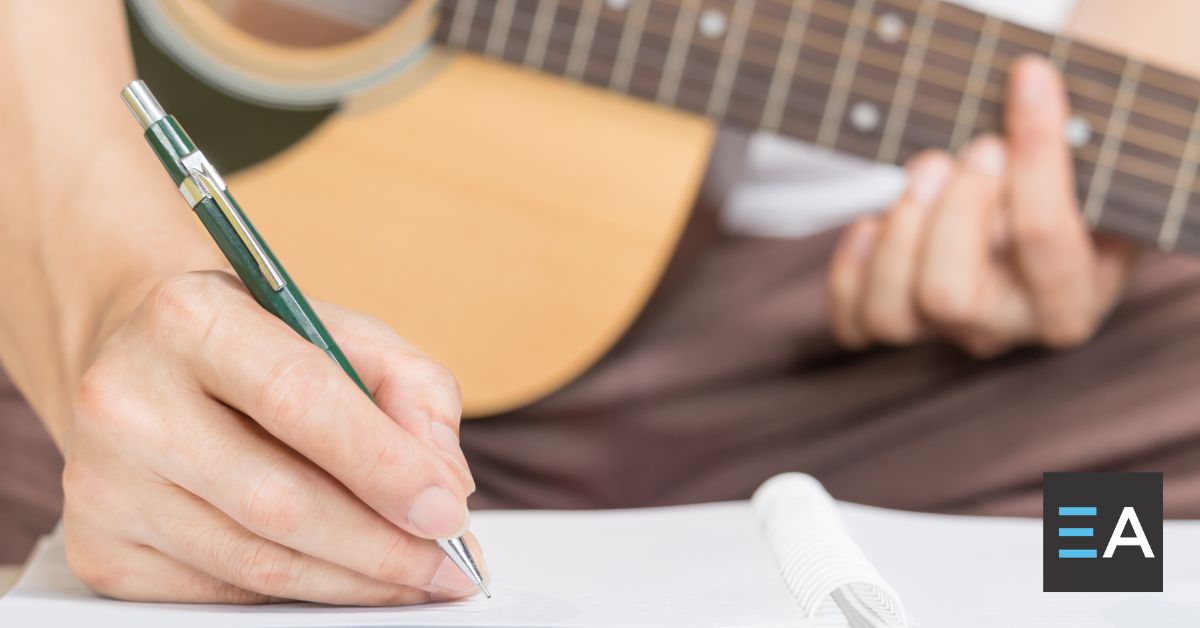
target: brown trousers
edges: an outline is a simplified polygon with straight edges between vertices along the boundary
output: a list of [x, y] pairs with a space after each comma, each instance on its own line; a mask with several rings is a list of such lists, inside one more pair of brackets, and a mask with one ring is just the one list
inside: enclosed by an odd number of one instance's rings
[[[605, 359], [572, 385], [539, 403], [501, 417], [468, 421], [463, 428], [464, 447], [480, 487], [472, 506], [569, 508], [633, 506], [744, 498], [767, 476], [790, 469], [812, 472], [839, 498], [900, 508], [987, 513], [1039, 513], [1041, 472], [1059, 470], [1158, 470], [1166, 473], [1166, 510], [1172, 516], [1200, 517], [1200, 390], [1192, 378], [1200, 374], [1200, 261], [1148, 254], [1132, 282], [1127, 298], [1095, 340], [1079, 350], [1057, 353], [1030, 349], [982, 363], [941, 345], [853, 354], [836, 348], [825, 325], [823, 275], [833, 236], [827, 234], [804, 241], [773, 241], [723, 236], [696, 239], [633, 329]], [[12, 385], [0, 377], [0, 563], [23, 560], [37, 536], [50, 529], [61, 508], [60, 457]]]
[[1042, 472], [1081, 470], [1152, 470], [1165, 472], [1166, 512], [1175, 517], [1200, 517], [1200, 387], [1193, 378], [1200, 378], [1200, 261], [1150, 254], [1143, 259], [1123, 303], [1092, 343], [1067, 353], [1028, 349], [990, 361], [976, 361], [943, 344], [851, 354], [835, 347], [826, 328], [824, 276], [833, 233], [801, 241], [766, 240], [726, 236], [714, 238], [661, 289], [636, 325], [605, 359], [574, 384], [539, 403], [498, 418], [466, 423], [463, 444], [478, 484], [475, 507], [616, 507], [746, 498], [768, 476], [792, 469], [814, 474], [837, 498], [904, 509], [1038, 515]]

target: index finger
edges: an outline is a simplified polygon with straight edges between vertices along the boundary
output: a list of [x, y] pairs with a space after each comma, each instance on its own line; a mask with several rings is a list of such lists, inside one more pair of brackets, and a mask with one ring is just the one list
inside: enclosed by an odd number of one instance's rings
[[1094, 253], [1086, 225], [1076, 203], [1070, 150], [1062, 135], [1069, 112], [1061, 77], [1049, 62], [1035, 57], [1024, 57], [1013, 65], [1011, 80], [1011, 97], [1006, 113], [1010, 161], [1010, 195], [1013, 237], [1017, 263], [1031, 290], [1033, 303], [1043, 329], [1056, 329], [1079, 318], [1079, 312], [1090, 312], [1094, 306]]
[[415, 535], [432, 539], [450, 538], [461, 534], [467, 526], [466, 495], [451, 466], [431, 447], [400, 426], [372, 402], [328, 356], [258, 306], [239, 288], [240, 298], [226, 299], [227, 307], [214, 318], [202, 345], [187, 358], [201, 386], [209, 393], [254, 419], [264, 429], [337, 479], [364, 502], [394, 524]]

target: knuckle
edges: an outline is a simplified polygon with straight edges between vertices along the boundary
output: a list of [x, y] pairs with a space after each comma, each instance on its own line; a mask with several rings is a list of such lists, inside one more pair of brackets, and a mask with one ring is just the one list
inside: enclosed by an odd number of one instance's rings
[[445, 422], [458, 420], [461, 412], [462, 394], [457, 378], [450, 369], [435, 361], [427, 358], [421, 358], [408, 366], [408, 378], [425, 392], [421, 397], [426, 407], [424, 409], [434, 417], [439, 417]]
[[945, 282], [937, 281], [930, 281], [921, 283], [917, 291], [917, 302], [922, 312], [930, 319], [942, 324], [953, 325], [968, 325], [976, 322], [978, 317], [976, 305], [970, 295]]
[[305, 496], [308, 492], [307, 484], [280, 464], [273, 467], [255, 482], [244, 494], [242, 508], [248, 528], [257, 533], [282, 542], [294, 537], [304, 525], [306, 518], [304, 504], [308, 502]]
[[457, 388], [457, 379], [448, 368], [431, 359], [423, 358], [410, 367], [413, 375], [416, 379], [436, 388], [450, 390]]
[[287, 593], [292, 590], [301, 577], [301, 562], [296, 554], [288, 550], [255, 539], [255, 547], [245, 554], [235, 569], [236, 576], [243, 587], [255, 592], [274, 597], [288, 597]]
[[75, 399], [76, 415], [91, 420], [103, 420], [111, 416], [120, 416], [119, 404], [116, 394], [118, 379], [105, 364], [97, 363], [85, 371], [77, 387]]
[[1050, 212], [1030, 212], [1035, 215], [1016, 220], [1012, 226], [1014, 240], [1023, 248], [1052, 248], [1055, 244], [1060, 232], [1056, 225], [1049, 220], [1040, 217]]
[[217, 318], [213, 315], [211, 293], [215, 286], [215, 278], [205, 273], [194, 272], [172, 276], [156, 284], [149, 292], [143, 302], [143, 307], [152, 337], [159, 338], [171, 336], [183, 332], [193, 333], [197, 332], [206, 333]]
[[415, 548], [413, 538], [403, 534], [396, 534], [395, 538], [387, 550], [382, 553], [378, 562], [368, 575], [378, 581], [386, 583], [423, 585], [428, 583], [417, 583], [415, 578], [413, 561]]
[[395, 483], [397, 479], [405, 477], [403, 471], [405, 464], [410, 459], [403, 447], [392, 441], [379, 444], [375, 455], [369, 455], [363, 456], [361, 466], [355, 475], [358, 479], [355, 486], [351, 488], [355, 493], [370, 496], [379, 496], [391, 494], [395, 494], [396, 488]]
[[115, 439], [154, 439], [152, 418], [143, 412], [137, 397], [131, 394], [129, 378], [118, 365], [100, 360], [85, 371], [75, 389], [73, 438], [111, 442]]
[[326, 391], [329, 384], [327, 376], [328, 364], [325, 356], [309, 351], [298, 351], [276, 358], [267, 369], [259, 381], [259, 388], [255, 404], [255, 415], [277, 429], [288, 432], [303, 428], [303, 423], [311, 414], [311, 410]]

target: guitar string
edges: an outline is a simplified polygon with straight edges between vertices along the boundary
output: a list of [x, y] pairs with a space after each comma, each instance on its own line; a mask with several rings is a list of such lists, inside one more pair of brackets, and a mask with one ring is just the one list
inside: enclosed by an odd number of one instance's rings
[[[1068, 90], [1075, 96], [1088, 98], [1100, 104], [1106, 104], [1113, 99], [1117, 88], [1077, 74], [1066, 76]], [[1156, 116], [1158, 120], [1174, 125], [1185, 131], [1191, 127], [1191, 113], [1172, 103], [1160, 100], [1147, 94], [1138, 95], [1150, 105], [1143, 113]], [[811, 24], [802, 46], [835, 55], [840, 52], [840, 36]], [[948, 89], [961, 90], [957, 72], [927, 63], [923, 67], [921, 80]], [[899, 75], [899, 69], [890, 63], [894, 52], [886, 49], [880, 50], [878, 42], [868, 39], [869, 53], [884, 53], [860, 55], [860, 60], [877, 69]], [[947, 42], [974, 50], [969, 45], [953, 37], [934, 30], [925, 48], [967, 64], [971, 60], [956, 52], [950, 52], [938, 46]], [[1008, 75], [1008, 68], [1018, 57], [997, 51], [989, 70]], [[984, 102], [996, 105], [1003, 101], [995, 97], [1005, 92], [1004, 86], [990, 81], [983, 94]], [[1148, 128], [1134, 127], [1142, 135], [1152, 136], [1156, 140], [1178, 141], [1178, 138]], [[789, 41], [784, 30], [760, 29], [750, 26], [756, 32], [773, 36], [772, 43]], [[774, 64], [743, 52], [742, 59], [762, 67], [771, 68]], [[647, 26], [646, 31], [662, 37], [669, 37], [669, 33]], [[720, 50], [704, 42], [697, 42], [697, 46], [718, 54]], [[621, 28], [622, 22], [602, 16], [601, 20]], [[1181, 97], [1200, 101], [1200, 96], [1192, 97], [1177, 91], [1168, 90]], [[1143, 148], [1158, 150], [1155, 146], [1134, 142]], [[1074, 56], [1069, 56], [1067, 61], [1075, 61]]]
[[[1173, 184], [1161, 176], [1163, 170], [1169, 170], [1173, 173], [1178, 164], [1167, 166], [1133, 155], [1123, 153], [1120, 158], [1127, 161], [1128, 168], [1121, 169], [1142, 179], [1169, 187]], [[850, 89], [850, 93], [885, 102], [891, 98], [892, 86], [882, 81], [878, 81], [869, 77], [858, 77]], [[987, 128], [999, 126], [1003, 114], [984, 112], [977, 120], [977, 127]], [[955, 117], [929, 111], [930, 107], [918, 103], [913, 109], [932, 118], [951, 123]], [[1156, 147], [1143, 145], [1128, 138], [1131, 134], [1127, 134], [1125, 143], [1133, 146], [1137, 146], [1171, 159], [1177, 159], [1176, 155], [1171, 155]], [[1084, 110], [1080, 110], [1091, 118], [1094, 125], [1102, 123], [1105, 115]], [[946, 110], [955, 109], [952, 102], [943, 100], [935, 96], [933, 98]], [[1099, 147], [1090, 143], [1077, 150], [1084, 151], [1096, 151]], [[564, 39], [552, 32], [551, 39], [565, 44]], [[591, 55], [594, 61], [596, 53], [605, 50], [601, 47], [594, 47]], [[810, 106], [807, 108], [819, 116], [819, 107]], [[984, 102], [999, 106], [1000, 102], [985, 98]], [[795, 108], [795, 98], [790, 98], [789, 108]], [[921, 101], [929, 100], [929, 95], [922, 93]], [[1129, 126], [1140, 132], [1145, 130], [1130, 124]], [[642, 49], [654, 49], [643, 42]], [[989, 83], [989, 91], [997, 87], [994, 83]], [[1186, 141], [1180, 145], [1180, 150], [1186, 150]], [[1159, 137], [1174, 139], [1164, 135]], [[766, 65], [758, 63], [762, 68]]]
[[[1161, 178], [1155, 177], [1149, 179], [1141, 174], [1129, 172], [1123, 168], [1115, 168], [1114, 172], [1120, 174], [1131, 174], [1139, 178], [1146, 179], [1150, 182], [1158, 184], [1170, 189], [1172, 184], [1163, 181]], [[1108, 194], [1107, 199], [1109, 204], [1119, 206], [1125, 205], [1115, 194]], [[1124, 208], [1139, 214], [1144, 214], [1148, 211], [1136, 205], [1126, 206]], [[1083, 156], [1077, 156], [1077, 161], [1094, 167], [1096, 162], [1089, 159]], [[1182, 231], [1191, 226], [1185, 215], [1185, 219], [1181, 228]], [[657, 50], [658, 54], [663, 54], [661, 50]], [[1159, 212], [1150, 212], [1157, 216]], [[1196, 191], [1193, 186], [1192, 193]], [[1145, 238], [1152, 239], [1150, 235]], [[551, 35], [553, 38], [554, 34], [552, 31]], [[594, 54], [589, 56], [595, 58]], [[589, 67], [592, 65], [589, 60]], [[935, 142], [932, 144], [937, 144], [940, 142]], [[1122, 155], [1123, 159], [1127, 155]], [[646, 43], [643, 40], [642, 45]], [[555, 38], [561, 40], [562, 38]]]
[[[1177, 137], [1132, 123], [1124, 139], [1125, 143], [1171, 158], [1176, 156], [1160, 146], [1164, 143], [1172, 146], [1180, 141]], [[920, 78], [921, 82], [955, 91], [962, 91], [964, 76], [929, 63], [924, 63]], [[1073, 74], [1065, 77], [1066, 87], [1073, 96], [1084, 98], [1101, 105], [1107, 104], [1114, 94], [1108, 94], [1103, 97], [1079, 89], [1079, 81]], [[998, 107], [1004, 101], [996, 96], [1005, 92], [1004, 86], [990, 80], [982, 93], [981, 102]], [[893, 86], [884, 81], [859, 74], [854, 81], [872, 83], [879, 86], [879, 92], [874, 94], [868, 93], [885, 102], [890, 100]], [[826, 33], [810, 31], [805, 45], [809, 48], [832, 54], [835, 48], [812, 43], [816, 38], [810, 36], [829, 37]], [[936, 106], [944, 108], [942, 112], [954, 117], [957, 113], [956, 103], [933, 95]], [[901, 76], [891, 68], [881, 65], [877, 62], [879, 58], [871, 53], [859, 57], [865, 64]], [[742, 60], [766, 69], [774, 65], [765, 62], [755, 54], [743, 53]], [[1084, 111], [1098, 117], [1093, 122], [1102, 123], [1107, 114]], [[831, 68], [810, 62], [803, 65], [833, 72]], [[1007, 70], [994, 66], [991, 70], [1006, 74]], [[921, 92], [922, 100], [927, 102], [930, 96], [927, 92]], [[922, 113], [928, 113], [929, 105], [921, 105]], [[1175, 152], [1182, 152], [1187, 146], [1182, 143]], [[998, 117], [985, 112], [987, 116]], [[1186, 132], [1186, 127], [1179, 130]], [[990, 122], [997, 123], [993, 118]]]
[[[938, 22], [955, 25], [977, 34], [984, 24], [971, 24], [971, 18], [990, 19], [983, 13], [979, 13], [943, 0], [938, 0]], [[1120, 75], [1124, 60], [1122, 56], [1105, 52], [1084, 42], [1076, 42], [1088, 47], [1081, 49], [1087, 55], [1073, 60], [1099, 71]], [[1037, 41], [1037, 37], [1055, 37], [1047, 32], [1030, 29], [1012, 22], [1003, 22], [1004, 26], [1016, 31], [1016, 36], [1008, 35], [1003, 37], [1006, 41], [1035, 49], [1049, 48], [1048, 43]], [[816, 2], [813, 12], [827, 18], [844, 23], [850, 18], [850, 7], [835, 1], [823, 0]], [[885, 4], [916, 14], [918, 7], [905, 4], [906, 0], [880, 0]], [[790, 4], [787, 0], [757, 0], [770, 5], [783, 6]], [[1164, 90], [1174, 91], [1177, 86], [1167, 83], [1157, 83]], [[827, 9], [836, 7], [843, 11], [839, 14], [835, 14]], [[970, 43], [958, 40], [963, 46], [970, 47]], [[1111, 61], [1116, 61], [1116, 66], [1103, 65]], [[942, 8], [946, 8], [949, 14], [942, 16]], [[1091, 62], [1091, 58], [1104, 60], [1099, 62]]]
[[[1175, 170], [1179, 164], [1168, 167], [1130, 155], [1123, 155], [1122, 168], [1119, 173], [1134, 175], [1149, 182], [1163, 186], [1163, 193], [1169, 192], [1174, 184], [1163, 179], [1164, 170]], [[909, 122], [906, 126], [903, 143], [912, 146], [939, 146], [944, 144], [944, 135], [939, 135], [937, 131], [926, 129], [917, 124]], [[1099, 149], [1094, 143], [1075, 149], [1075, 157], [1084, 164], [1094, 166], [1097, 162], [1095, 156]], [[820, 103], [810, 98], [805, 100], [806, 107], [801, 108], [801, 113], [818, 119]], [[785, 125], [777, 130], [787, 134], [803, 137], [800, 133], [792, 132], [789, 126]], [[788, 106], [789, 111], [797, 111], [795, 99]], [[747, 115], [746, 118], [754, 118], [754, 115]], [[595, 64], [589, 67], [595, 68]]]
[[[1083, 42], [1075, 42], [1088, 47], [1080, 48], [1087, 56], [1071, 59], [1091, 68], [1118, 76], [1122, 70], [1123, 58], [1090, 46]], [[976, 33], [983, 26], [969, 21], [976, 16], [986, 19], [985, 15], [943, 0], [939, 0], [939, 8], [946, 8], [950, 14], [944, 17], [937, 17], [940, 22], [962, 27]], [[1018, 36], [1003, 36], [1006, 41], [1036, 49], [1049, 48], [1041, 42], [1036, 42], [1038, 36], [1054, 38], [1050, 34], [1027, 28], [1015, 23], [1005, 21], [1004, 26], [1016, 30]], [[813, 12], [825, 17], [845, 23], [851, 14], [851, 8], [842, 3], [827, 0], [822, 2], [817, 2]], [[1146, 81], [1167, 91], [1172, 91], [1188, 98], [1200, 99], [1200, 95], [1194, 97], [1177, 92], [1177, 85], [1170, 83], [1160, 83], [1156, 80]], [[916, 7], [905, 3], [910, 0], [881, 0], [886, 4], [895, 6], [905, 11], [916, 12]], [[764, 3], [779, 6], [787, 6], [791, 3], [786, 0], [756, 0]], [[838, 17], [826, 9], [836, 7], [844, 10]], [[1096, 63], [1091, 63], [1089, 57], [1104, 60]], [[1104, 62], [1115, 62], [1117, 66], [1107, 66]], [[959, 42], [966, 46], [971, 46], [965, 42]]]
[[[1022, 37], [1003, 36], [1000, 41], [1020, 45], [1025, 45], [1043, 55], [1047, 55], [1055, 36], [1025, 28], [1010, 22], [1002, 22], [1003, 26], [1018, 30]], [[1111, 75], [1118, 81], [1121, 70], [1087, 62], [1086, 56], [1077, 58], [1079, 50], [1088, 55], [1107, 54], [1083, 42], [1074, 41], [1068, 60]], [[846, 26], [853, 11], [841, 3], [824, 0], [813, 4], [812, 13], [832, 20]], [[934, 34], [939, 36], [938, 42], [951, 44], [960, 50], [952, 51], [931, 47], [926, 48], [967, 63], [974, 50], [972, 45], [952, 36], [942, 34], [935, 30]], [[759, 16], [752, 16], [750, 27], [752, 31], [772, 36], [778, 39], [786, 39], [786, 33], [774, 27], [780, 20], [765, 19]], [[1168, 114], [1177, 125], [1186, 128], [1191, 118], [1191, 108], [1166, 101], [1151, 100], [1174, 111]], [[1154, 86], [1188, 100], [1200, 100], [1200, 92], [1191, 96], [1178, 90], [1178, 80], [1172, 84], [1160, 83], [1155, 80], [1142, 80], [1145, 84]], [[937, 17], [938, 22], [958, 25], [977, 33], [981, 25], [967, 24], [952, 13], [950, 18]], [[1080, 76], [1085, 85], [1098, 87], [1102, 90], [1114, 90], [1114, 86]], [[998, 50], [994, 59], [1011, 64], [1017, 57]], [[760, 2], [778, 7], [789, 7], [790, 3], [773, 0], [745, 0]], [[970, 10], [939, 0], [939, 7], [966, 12]], [[1045, 42], [1031, 43], [1027, 35], [1039, 35], [1049, 39]], [[831, 6], [845, 9], [840, 15], [836, 16], [824, 9]], [[1102, 103], [1112, 97], [1108, 94], [1095, 96]], [[620, 27], [621, 22], [612, 20], [601, 15], [603, 19]], [[996, 19], [976, 13], [963, 13], [967, 15], [978, 15], [985, 19]], [[885, 70], [894, 71], [891, 66], [875, 66]], [[1112, 55], [1120, 63], [1124, 63], [1124, 57]], [[823, 34], [839, 39], [839, 35], [827, 32]], [[1002, 70], [999, 63], [994, 63], [995, 69]], [[758, 28], [762, 24], [768, 24], [770, 28]], [[824, 50], [835, 54], [837, 50]], [[1153, 69], [1166, 73], [1162, 68]], [[1158, 76], [1150, 73], [1147, 77]], [[893, 3], [899, 0], [886, 0]], [[966, 55], [960, 53], [963, 48]]]
[[[1186, 151], [1186, 142], [1177, 147], [1173, 145], [1181, 141], [1177, 137], [1131, 122], [1126, 128], [1123, 144], [1138, 148], [1173, 160]], [[1083, 105], [1080, 100], [1084, 98], [1102, 106], [1107, 105], [1115, 95], [1095, 96], [1080, 93], [1078, 76], [1070, 75], [1065, 78], [1068, 90], [1075, 96], [1075, 105]], [[925, 70], [934, 70], [934, 76], [943, 77], [941, 81], [924, 81], [954, 91], [961, 91], [962, 86], [953, 80], [955, 75], [948, 70], [926, 63]], [[1132, 161], [1133, 174], [1141, 177], [1144, 171], [1164, 167], [1173, 169], [1175, 165], [1167, 166], [1132, 155], [1122, 155]], [[980, 101], [998, 108], [1003, 102], [992, 96], [1004, 92], [1004, 86], [989, 80]], [[1107, 112], [1102, 114], [1077, 106], [1077, 111], [1085, 116], [1092, 126], [1102, 125], [1107, 118]], [[880, 90], [888, 93], [883, 95], [865, 94], [874, 96], [885, 102], [889, 100], [892, 87], [884, 82], [857, 75], [854, 82], [873, 82], [881, 85]], [[995, 114], [985, 111], [981, 121], [998, 127], [1003, 114]], [[868, 65], [889, 72], [895, 72], [892, 68], [880, 65], [873, 54], [864, 57]], [[770, 68], [771, 64], [765, 63], [755, 56], [742, 55], [744, 60], [760, 67]], [[958, 111], [953, 102], [946, 102], [935, 96], [936, 101]], [[809, 48], [832, 53], [832, 49], [810, 44]], [[988, 69], [1006, 75], [1007, 70], [996, 65]], [[654, 34], [669, 40], [670, 35], [658, 30], [652, 30]], [[928, 114], [927, 106], [918, 106], [917, 111]], [[928, 92], [921, 92], [923, 102], [930, 98]], [[621, 27], [621, 23], [605, 19], [614, 26]], [[1186, 134], [1188, 127], [1182, 127], [1179, 132]], [[710, 52], [718, 52], [710, 47], [706, 46]], [[1159, 178], [1157, 183], [1166, 183]], [[825, 37], [829, 34], [817, 32]], [[987, 126], [978, 122], [976, 126]]]
[[[1016, 29], [1023, 37], [1003, 36], [1002, 41], [1027, 46], [1043, 55], [1047, 53], [1054, 36], [1019, 26], [1010, 22], [1003, 22], [1004, 26]], [[812, 13], [826, 17], [841, 24], [846, 24], [851, 13], [850, 9], [840, 3], [824, 0], [813, 4]], [[1098, 55], [1104, 53], [1082, 42], [1074, 41], [1068, 60], [1113, 75], [1115, 81], [1119, 76], [1120, 70], [1086, 62], [1086, 57], [1076, 57], [1080, 49], [1087, 55]], [[1188, 129], [1191, 117], [1191, 108], [1149, 97], [1152, 104], [1163, 106], [1171, 110], [1166, 114], [1174, 125]], [[969, 54], [965, 56], [957, 50], [953, 52], [930, 46], [926, 48], [965, 62], [973, 49], [970, 44], [952, 36], [942, 34], [935, 30], [933, 34], [938, 36], [934, 41], [952, 45], [959, 49], [965, 48]], [[1155, 86], [1165, 91], [1189, 100], [1200, 100], [1200, 94], [1190, 95], [1178, 90], [1178, 81], [1168, 84], [1146, 79], [1157, 75], [1151, 73], [1143, 77], [1142, 83]], [[760, 24], [774, 25], [776, 21], [752, 16], [749, 30], [782, 39], [787, 34], [774, 28], [758, 28]], [[1090, 89], [1115, 90], [1114, 86], [1076, 75], [1081, 91], [1085, 93]], [[943, 23], [956, 24], [973, 31], [978, 30], [979, 26], [967, 23], [952, 13], [949, 18], [940, 16], [936, 19]], [[1017, 57], [998, 50], [995, 56], [994, 70], [1005, 71], [1000, 62], [1012, 63]], [[754, 1], [786, 8], [790, 4], [779, 0], [743, 0], [748, 2]], [[847, 9], [837, 17], [824, 9], [830, 6]], [[1046, 42], [1031, 43], [1027, 35], [1041, 36], [1051, 38]], [[965, 12], [969, 10], [939, 0], [939, 7], [945, 7]], [[1092, 91], [1098, 102], [1105, 102], [1113, 96]], [[602, 11], [599, 18], [620, 27], [623, 23], [607, 18]], [[883, 65], [875, 65], [880, 69], [895, 72], [894, 68]], [[825, 32], [824, 35], [838, 38], [837, 34]], [[662, 31], [654, 30], [654, 34], [665, 35]], [[822, 51], [836, 53], [836, 50], [825, 49]], [[1161, 72], [1168, 72], [1160, 68], [1152, 68]], [[1113, 55], [1118, 61], [1124, 58]], [[886, 0], [893, 3], [900, 0]], [[711, 51], [718, 51], [705, 45]], [[502, 0], [492, 0], [495, 4]], [[963, 15], [983, 15], [971, 13]], [[573, 9], [580, 10], [576, 4]]]

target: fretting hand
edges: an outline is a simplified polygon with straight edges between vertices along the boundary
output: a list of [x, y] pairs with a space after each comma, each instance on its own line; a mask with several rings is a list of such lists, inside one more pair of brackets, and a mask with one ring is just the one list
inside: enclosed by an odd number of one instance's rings
[[1129, 243], [1089, 234], [1075, 196], [1070, 153], [1062, 135], [1069, 111], [1059, 73], [1045, 60], [1029, 57], [1020, 59], [1013, 69], [1006, 115], [1007, 139], [987, 135], [975, 139], [957, 159], [941, 151], [926, 151], [909, 162], [909, 188], [884, 215], [860, 219], [845, 231], [831, 262], [828, 277], [831, 322], [835, 336], [845, 347], [859, 349], [875, 344], [906, 345], [932, 339], [947, 340], [980, 357], [995, 356], [1019, 345], [1038, 344], [1063, 349], [1089, 340], [1118, 299], [1135, 250]]

